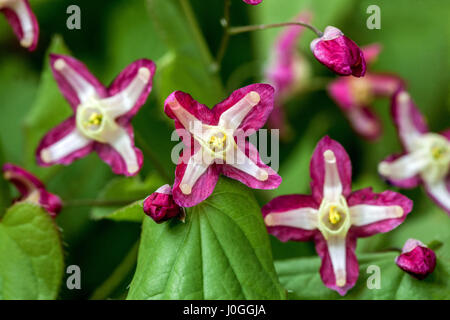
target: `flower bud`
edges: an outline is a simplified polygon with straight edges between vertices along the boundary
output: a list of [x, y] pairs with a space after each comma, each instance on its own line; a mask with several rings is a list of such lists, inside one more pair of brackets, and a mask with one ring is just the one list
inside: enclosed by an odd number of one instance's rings
[[358, 77], [364, 76], [366, 69], [366, 64], [362, 50], [352, 40], [347, 37], [338, 29], [329, 25], [325, 30], [323, 36], [312, 41], [311, 44], [311, 50], [318, 61], [337, 74], [345, 76], [352, 75]]
[[166, 184], [158, 189], [144, 200], [143, 207], [145, 213], [150, 217], [157, 223], [161, 223], [177, 216], [182, 217], [184, 213], [182, 208], [175, 203], [173, 199], [172, 193], [172, 189], [170, 185]]
[[398, 266], [403, 270], [420, 280], [425, 278], [428, 274], [432, 273], [435, 268], [436, 264], [436, 256], [434, 252], [421, 242], [418, 240], [412, 239], [406, 240], [406, 242], [402, 250], [402, 253], [397, 257], [395, 261]]

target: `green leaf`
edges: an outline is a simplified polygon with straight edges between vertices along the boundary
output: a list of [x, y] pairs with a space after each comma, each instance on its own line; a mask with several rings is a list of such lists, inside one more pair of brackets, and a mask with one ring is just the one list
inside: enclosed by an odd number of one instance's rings
[[47, 212], [34, 204], [26, 203], [18, 203], [9, 209], [0, 224], [0, 299], [56, 299], [61, 283], [63, 275], [63, 254], [59, 232], [57, 227]]
[[144, 182], [139, 177], [127, 178], [116, 178], [110, 181], [106, 186], [99, 194], [97, 200], [103, 200], [106, 202], [109, 200], [115, 202], [122, 202], [120, 201], [131, 203], [123, 208], [119, 205], [96, 207], [92, 210], [91, 217], [95, 219], [109, 218], [107, 219], [141, 222], [143, 217], [142, 204], [142, 200], [136, 201], [138, 199], [142, 199], [152, 193], [163, 184], [162, 178], [154, 174], [148, 176]]
[[137, 269], [130, 288], [128, 299], [284, 299], [285, 294], [279, 283], [274, 270], [270, 246], [260, 210], [251, 192], [243, 184], [221, 177], [213, 194], [206, 200], [200, 204], [187, 210], [186, 223], [173, 220], [169, 223], [157, 224], [150, 219], [144, 219]]
[[[449, 243], [447, 240], [447, 247], [436, 251], [437, 259], [437, 266], [433, 273], [423, 280], [417, 280], [402, 270], [395, 264], [394, 260], [398, 253], [392, 252], [364, 254], [358, 255], [360, 270], [359, 278], [354, 288], [349, 291], [346, 296], [342, 297], [337, 293], [327, 288], [322, 282], [319, 275], [320, 261], [319, 257], [298, 258], [275, 262], [275, 266], [281, 282], [288, 291], [290, 299], [419, 299], [450, 299], [450, 294], [448, 290], [450, 283], [450, 254], [448, 248]], [[379, 267], [381, 284], [379, 289], [369, 289], [367, 285], [368, 278], [374, 274], [368, 267], [373, 265]]]
[[38, 84], [38, 79], [27, 59], [20, 59], [20, 56], [16, 54], [6, 55], [3, 52], [8, 50], [2, 50], [2, 55], [0, 63], [0, 104], [2, 112], [0, 119], [0, 135], [2, 139], [4, 156], [6, 161], [16, 163], [21, 163], [23, 155], [23, 147], [24, 139], [22, 133], [23, 118], [30, 106], [33, 102]]
[[166, 44], [170, 52], [164, 56], [158, 65], [155, 82], [157, 85], [157, 93], [160, 101], [163, 102], [170, 93], [176, 90], [181, 90], [189, 93], [196, 99], [203, 103], [211, 106], [217, 103], [224, 95], [223, 89], [220, 81], [217, 75], [214, 71], [214, 62], [204, 39], [195, 20], [195, 18], [187, 0], [148, 0], [150, 13], [161, 38]]
[[57, 167], [47, 168], [42, 168], [37, 166], [35, 160], [35, 151], [42, 137], [51, 129], [67, 118], [72, 114], [70, 107], [62, 95], [52, 74], [49, 61], [49, 53], [66, 54], [71, 54], [65, 45], [61, 36], [54, 36], [45, 56], [44, 67], [41, 77], [37, 95], [32, 106], [27, 113], [24, 121], [25, 137], [25, 163], [27, 168], [36, 173], [44, 173], [49, 174], [54, 171]]
[[308, 193], [310, 181], [309, 168], [310, 160], [317, 143], [325, 134], [329, 127], [329, 120], [322, 115], [319, 115], [311, 121], [305, 133], [289, 155], [287, 159], [285, 159], [279, 173], [284, 178], [280, 186], [272, 192], [274, 196], [296, 193]]

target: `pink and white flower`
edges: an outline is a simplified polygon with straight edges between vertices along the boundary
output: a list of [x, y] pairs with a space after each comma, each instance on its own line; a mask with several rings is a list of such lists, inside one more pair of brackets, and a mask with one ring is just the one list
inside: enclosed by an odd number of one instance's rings
[[188, 94], [178, 91], [173, 92], [167, 99], [165, 103], [165, 113], [171, 118], [175, 120], [175, 127], [185, 146], [178, 161], [173, 188], [174, 199], [177, 204], [184, 207], [194, 206], [209, 197], [213, 191], [220, 174], [239, 181], [252, 188], [263, 189], [274, 189], [281, 183], [281, 177], [271, 168], [263, 163], [256, 148], [245, 139], [263, 126], [273, 108], [274, 90], [269, 84], [253, 84], [235, 91], [227, 99], [210, 109], [206, 106], [197, 102]]
[[420, 280], [425, 278], [434, 271], [436, 264], [436, 256], [433, 250], [430, 249], [424, 244], [420, 241], [415, 239], [408, 239], [405, 244], [400, 255], [396, 257], [395, 262], [399, 268], [410, 274], [414, 277]]
[[29, 4], [29, 0], [0, 0], [0, 10], [5, 16], [19, 40], [21, 45], [31, 51], [35, 50], [37, 46], [39, 35], [39, 28], [37, 20]]
[[62, 208], [62, 204], [61, 200], [58, 196], [47, 191], [44, 184], [39, 179], [29, 172], [13, 164], [7, 163], [2, 167], [4, 178], [12, 183], [16, 187], [20, 194], [20, 196], [14, 201], [25, 201], [34, 203], [42, 207], [54, 218], [58, 215]]
[[328, 26], [321, 37], [312, 41], [310, 46], [311, 50], [318, 61], [337, 74], [344, 76], [352, 75], [356, 77], [363, 77], [366, 71], [366, 64], [362, 50], [357, 45], [357, 44], [347, 37], [338, 29], [336, 27]]
[[[340, 77], [330, 83], [328, 87], [328, 93], [337, 104], [343, 112], [356, 132], [363, 137], [370, 140], [377, 139], [381, 133], [381, 122], [377, 116], [371, 109], [371, 105], [377, 97], [392, 97], [394, 93], [404, 86], [402, 79], [395, 75], [386, 73], [377, 73], [367, 72], [365, 76], [361, 78], [349, 77]], [[382, 47], [378, 44], [373, 44], [362, 48], [365, 59], [368, 64], [372, 63], [378, 56]]]
[[[283, 105], [285, 101], [302, 90], [305, 86], [306, 81], [310, 76], [310, 66], [307, 60], [298, 52], [297, 45], [306, 27], [294, 25], [283, 30], [277, 39], [273, 49], [271, 60], [270, 64], [266, 71], [266, 76], [267, 82], [271, 84], [275, 89], [275, 107], [268, 120], [269, 127], [280, 129], [280, 137], [286, 137], [288, 124], [286, 120]], [[306, 11], [299, 14], [295, 21], [309, 23], [313, 14]]]
[[392, 102], [392, 116], [397, 129], [398, 134], [404, 150], [402, 153], [390, 156], [379, 164], [378, 170], [381, 175], [390, 183], [401, 188], [413, 188], [422, 184], [431, 198], [450, 215], [450, 128], [440, 134], [429, 132], [425, 120], [411, 98], [408, 92], [401, 90], [394, 95]]
[[108, 88], [104, 87], [88, 70], [81, 62], [72, 57], [52, 54], [50, 60], [53, 74], [61, 91], [73, 109], [75, 114], [53, 129], [42, 139], [36, 153], [38, 165], [47, 166], [58, 164], [63, 164], [67, 165], [95, 150], [102, 160], [111, 166], [114, 173], [129, 176], [135, 175], [140, 171], [143, 161], [142, 151], [135, 147], [133, 129], [130, 121], [145, 102], [152, 88], [152, 79], [156, 69], [155, 65], [151, 60], [143, 59], [135, 61], [123, 70]]
[[343, 295], [356, 284], [359, 273], [358, 262], [355, 253], [356, 241], [357, 237], [367, 237], [382, 232], [388, 232], [402, 223], [412, 208], [413, 202], [403, 195], [388, 190], [378, 194], [368, 188], [351, 192], [351, 181], [352, 169], [350, 159], [344, 148], [337, 142], [326, 136], [318, 143], [311, 159], [310, 168], [312, 195], [288, 195], [275, 198], [261, 209], [269, 232], [283, 241], [315, 241], [316, 250], [322, 261], [320, 272], [321, 278], [325, 285]]

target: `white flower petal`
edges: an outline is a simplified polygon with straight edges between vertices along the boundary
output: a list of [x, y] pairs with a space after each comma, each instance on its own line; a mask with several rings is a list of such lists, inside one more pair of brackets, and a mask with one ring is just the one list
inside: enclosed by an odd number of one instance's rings
[[340, 180], [339, 173], [336, 161], [336, 158], [334, 154], [331, 150], [328, 150], [323, 153], [325, 164], [325, 173], [323, 190], [324, 198], [330, 202], [338, 202], [342, 193], [342, 184]]
[[426, 152], [420, 150], [415, 152], [406, 154], [391, 162], [387, 161], [384, 161], [379, 164], [378, 170], [380, 174], [388, 178], [397, 180], [404, 179], [412, 178], [428, 165], [430, 159]]
[[115, 118], [125, 114], [131, 110], [134, 106], [139, 98], [146, 87], [151, 77], [151, 71], [145, 67], [141, 67], [136, 74], [136, 75], [127, 87], [114, 96], [101, 100], [101, 103], [106, 106], [106, 112], [113, 118]]
[[126, 164], [127, 170], [130, 174], [136, 173], [139, 169], [139, 165], [135, 149], [134, 148], [134, 142], [131, 138], [127, 131], [121, 127], [117, 127], [117, 131], [114, 135], [114, 139], [109, 140], [108, 144], [116, 150], [120, 155]]
[[317, 209], [309, 208], [301, 208], [278, 213], [271, 213], [267, 215], [264, 220], [267, 226], [284, 226], [303, 229], [308, 230], [312, 230], [317, 229], [318, 213]]
[[233, 106], [231, 107], [221, 114], [219, 122], [219, 126], [228, 129], [236, 130], [240, 125], [244, 119], [254, 106], [255, 106], [259, 103], [261, 98], [259, 94], [255, 91], [252, 91], [247, 94]]
[[41, 157], [43, 161], [47, 163], [51, 163], [56, 162], [60, 160], [74, 152], [87, 146], [92, 141], [84, 136], [79, 130], [75, 128], [72, 132], [67, 135], [60, 140], [51, 145], [46, 148], [41, 150]]
[[340, 287], [345, 286], [346, 282], [346, 241], [345, 237], [337, 236], [330, 236], [327, 240], [328, 251], [329, 253], [333, 269], [336, 280], [336, 285]]
[[351, 217], [351, 221], [352, 225], [358, 226], [362, 226], [388, 219], [401, 217], [403, 215], [403, 211], [402, 207], [398, 206], [383, 206], [360, 204], [362, 205], [356, 205], [349, 208], [350, 213]]

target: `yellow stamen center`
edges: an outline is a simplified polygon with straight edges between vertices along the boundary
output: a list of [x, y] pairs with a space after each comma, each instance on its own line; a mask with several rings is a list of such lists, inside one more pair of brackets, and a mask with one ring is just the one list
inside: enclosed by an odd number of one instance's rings
[[436, 160], [437, 160], [441, 159], [444, 155], [446, 151], [443, 147], [432, 147], [431, 151], [432, 155], [432, 157]]
[[91, 114], [88, 120], [87, 122], [86, 120], [86, 125], [89, 127], [95, 126], [99, 126], [102, 123], [103, 115], [100, 113], [95, 112]]
[[224, 149], [226, 141], [226, 137], [227, 138], [225, 134], [222, 135], [224, 136], [220, 138], [214, 135], [212, 136], [211, 137], [209, 141], [210, 148], [214, 151], [219, 151]]
[[359, 78], [351, 79], [350, 88], [354, 98], [358, 104], [362, 105], [366, 105], [372, 102], [374, 97], [371, 91], [370, 84], [366, 79]]
[[341, 216], [336, 206], [332, 205], [329, 210], [329, 220], [332, 224], [336, 224], [341, 220]]

